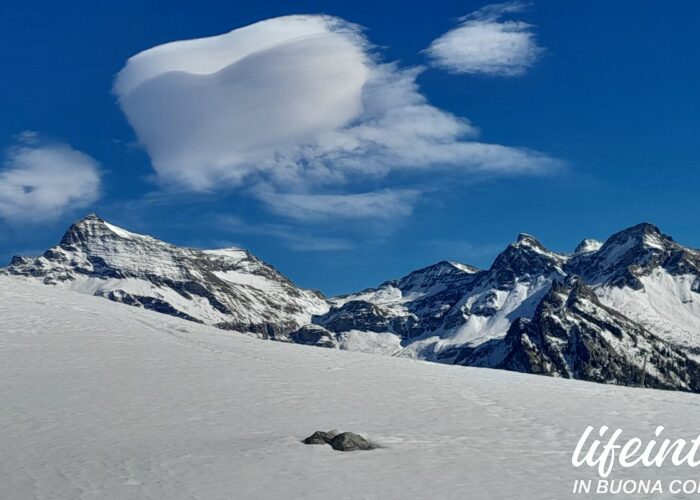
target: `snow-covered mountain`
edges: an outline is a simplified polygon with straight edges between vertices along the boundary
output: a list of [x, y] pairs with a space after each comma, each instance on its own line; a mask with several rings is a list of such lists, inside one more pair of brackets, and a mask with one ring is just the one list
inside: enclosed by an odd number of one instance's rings
[[700, 348], [700, 251], [681, 246], [650, 224], [641, 224], [614, 234], [604, 243], [585, 239], [570, 256], [550, 251], [530, 235], [522, 234], [497, 257], [489, 269], [481, 271], [459, 264], [443, 262], [415, 272], [402, 279], [384, 283], [377, 288], [336, 299], [330, 311], [312, 319], [338, 339], [340, 347], [414, 357], [446, 363], [483, 366], [628, 385], [648, 385], [658, 387], [700, 391], [700, 372], [696, 363]]
[[629, 385], [647, 384], [659, 387], [700, 391], [700, 373], [695, 362], [700, 353], [700, 252], [678, 244], [650, 224], [642, 224], [617, 232], [603, 243], [585, 239], [571, 255], [551, 251], [529, 234], [521, 234], [497, 256], [489, 269], [483, 270], [455, 262], [443, 261], [358, 293], [327, 299], [319, 293], [298, 288], [276, 270], [242, 249], [202, 250], [183, 248], [113, 226], [93, 214], [73, 224], [58, 245], [37, 258], [15, 257], [2, 273], [100, 296], [225, 329], [252, 333], [261, 337], [306, 344], [430, 360], [452, 364], [476, 365]]
[[73, 224], [64, 235], [60, 243], [37, 258], [14, 257], [3, 273], [98, 296], [230, 330], [251, 332], [266, 338], [287, 340], [289, 334], [310, 321], [312, 314], [323, 314], [329, 307], [324, 297], [318, 292], [300, 289], [269, 265], [239, 247], [205, 251], [178, 247], [147, 236], [132, 233], [108, 223], [92, 213]]
[[464, 359], [456, 360], [457, 363], [506, 369], [516, 371], [624, 385], [686, 390], [700, 392], [700, 364], [681, 349], [655, 335], [639, 324], [601, 303], [597, 295], [577, 276], [563, 282], [555, 282], [540, 303], [532, 319], [519, 318], [511, 326], [502, 342], [483, 346], [467, 353]]
[[597, 251], [573, 255], [567, 264], [567, 273], [581, 276], [585, 282], [593, 286], [602, 303], [622, 313], [641, 324], [662, 338], [696, 352], [700, 346], [700, 251], [682, 246], [651, 224], [640, 224], [612, 235]]

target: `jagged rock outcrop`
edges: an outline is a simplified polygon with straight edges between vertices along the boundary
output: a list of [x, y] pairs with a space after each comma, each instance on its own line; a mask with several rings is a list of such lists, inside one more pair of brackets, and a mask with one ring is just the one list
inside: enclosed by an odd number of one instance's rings
[[554, 282], [550, 290], [540, 303], [532, 320], [521, 318], [514, 322], [501, 343], [477, 349], [458, 361], [473, 366], [485, 366], [515, 371], [623, 385], [694, 391], [700, 391], [700, 365], [680, 349], [650, 332], [642, 326], [621, 314], [601, 304], [596, 294], [579, 279], [574, 277], [565, 283]]
[[408, 338], [421, 332], [421, 326], [416, 315], [410, 313], [404, 314], [397, 314], [390, 309], [366, 301], [356, 300], [350, 300], [337, 307], [333, 307], [325, 314], [312, 317], [314, 323], [336, 333], [341, 333], [355, 330], [375, 332], [391, 332], [403, 338]]
[[331, 348], [338, 348], [338, 343], [334, 334], [319, 325], [312, 324], [308, 324], [289, 334], [289, 338], [293, 342], [300, 344]]
[[567, 273], [580, 276], [589, 284], [603, 284], [636, 289], [641, 289], [643, 285], [639, 278], [648, 275], [655, 269], [661, 268], [674, 275], [686, 273], [700, 274], [700, 252], [680, 246], [670, 237], [661, 233], [658, 227], [647, 223], [643, 223], [613, 234], [598, 250], [591, 252], [578, 252], [567, 262], [566, 269]]

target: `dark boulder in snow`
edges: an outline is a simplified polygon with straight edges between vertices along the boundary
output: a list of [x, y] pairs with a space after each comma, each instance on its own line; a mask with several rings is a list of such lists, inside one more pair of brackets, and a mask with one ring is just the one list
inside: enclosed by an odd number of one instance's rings
[[333, 449], [340, 451], [372, 450], [375, 447], [363, 437], [357, 434], [350, 432], [344, 432], [331, 439], [329, 443]]
[[303, 442], [305, 444], [329, 444], [332, 439], [337, 435], [336, 431], [331, 430], [327, 432], [321, 431], [316, 431], [310, 436], [304, 439]]

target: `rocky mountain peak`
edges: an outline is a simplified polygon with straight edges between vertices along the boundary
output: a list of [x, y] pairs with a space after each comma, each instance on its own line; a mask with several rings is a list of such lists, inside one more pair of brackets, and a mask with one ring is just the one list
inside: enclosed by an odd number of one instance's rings
[[139, 238], [153, 240], [153, 238], [132, 233], [111, 224], [110, 224], [96, 214], [91, 213], [71, 225], [62, 238], [60, 242], [60, 246], [79, 246], [84, 245], [92, 240], [118, 239], [125, 240], [131, 240], [135, 238]]
[[467, 273], [472, 274], [478, 272], [478, 269], [468, 265], [446, 260], [444, 260], [413, 272], [407, 276], [415, 275], [413, 276], [422, 275], [439, 276], [449, 274], [458, 274]]
[[105, 221], [95, 213], [91, 212], [81, 219], [75, 222], [74, 224], [78, 224], [85, 223], [93, 221], [101, 223], [104, 223]]
[[560, 268], [566, 262], [566, 257], [549, 250], [534, 237], [525, 233], [520, 233], [516, 242], [507, 246], [505, 250], [498, 255], [491, 266], [490, 271], [506, 275], [511, 275], [510, 280], [519, 276], [528, 275], [546, 274], [556, 271], [562, 274]]
[[641, 223], [617, 232], [607, 239], [601, 248], [601, 252], [616, 247], [625, 247], [626, 249], [637, 248], [642, 248], [662, 250], [674, 245], [673, 239], [663, 234], [658, 227], [649, 223]]
[[397, 289], [407, 293], [413, 291], [426, 290], [436, 285], [453, 285], [464, 280], [470, 280], [472, 276], [478, 273], [480, 269], [464, 264], [447, 260], [443, 260], [423, 268], [416, 270], [401, 278], [387, 281], [381, 284], [378, 289], [367, 289], [360, 292], [360, 294], [373, 292], [388, 287]]
[[486, 344], [466, 354], [459, 362], [463, 364], [495, 367], [509, 370], [568, 378], [575, 378], [605, 383], [662, 388], [697, 392], [700, 388], [700, 365], [679, 348], [659, 337], [626, 316], [602, 304], [592, 289], [581, 280], [573, 278], [554, 283], [538, 306], [532, 319], [521, 318], [513, 322], [501, 344], [492, 345]]
[[658, 267], [668, 268], [697, 267], [693, 262], [696, 260], [691, 252], [674, 242], [671, 237], [663, 234], [656, 225], [645, 223], [641, 223], [613, 234], [597, 251], [575, 253], [567, 265], [567, 272], [583, 276], [587, 282], [596, 284], [605, 282], [621, 286], [629, 286], [638, 290], [641, 286], [638, 277]]
[[634, 234], [642, 234], [640, 235], [649, 234], [654, 234], [661, 235], [662, 233], [658, 227], [650, 223], [646, 222], [642, 222], [624, 230], [619, 233]]
[[516, 244], [520, 244], [524, 246], [536, 246], [543, 247], [541, 243], [533, 236], [527, 233], [519, 233], [516, 240]]
[[602, 247], [603, 244], [604, 243], [594, 239], [583, 239], [577, 246], [574, 251], [574, 254], [578, 254], [589, 253], [597, 251]]
[[299, 288], [269, 265], [242, 249], [231, 248], [208, 251], [176, 246], [152, 237], [129, 232], [108, 222], [93, 213], [71, 225], [58, 245], [36, 258], [14, 258], [8, 267], [0, 270], [0, 274], [7, 274], [105, 297], [112, 300], [228, 329], [251, 332], [267, 337], [287, 339], [289, 333], [310, 321], [312, 315], [324, 313], [329, 306], [324, 297], [315, 292]]

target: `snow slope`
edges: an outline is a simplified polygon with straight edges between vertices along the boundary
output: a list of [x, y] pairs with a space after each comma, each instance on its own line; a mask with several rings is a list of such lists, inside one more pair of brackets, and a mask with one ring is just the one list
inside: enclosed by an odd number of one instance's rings
[[598, 292], [602, 301], [653, 331], [677, 344], [695, 352], [700, 352], [700, 295], [692, 289], [699, 278], [693, 274], [672, 275], [661, 267], [640, 278], [642, 286], [638, 291], [627, 287], [599, 287]]
[[[452, 366], [260, 340], [55, 287], [47, 287], [0, 276], [0, 499], [31, 499], [405, 499], [568, 499], [574, 478], [595, 478], [593, 470], [576, 470], [570, 465], [571, 451], [587, 425], [621, 427], [630, 435], [649, 436], [657, 424], [666, 426], [668, 438], [697, 436], [700, 399], [697, 395], [626, 388], [483, 369]], [[298, 441], [315, 430], [334, 428], [361, 432], [384, 448], [367, 452], [339, 453], [326, 446], [304, 446]], [[681, 468], [648, 471], [638, 468], [613, 473], [613, 478], [697, 478], [697, 471]], [[660, 498], [657, 494], [632, 498]]]

